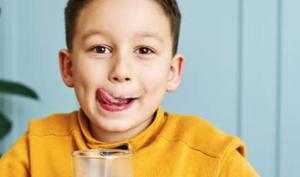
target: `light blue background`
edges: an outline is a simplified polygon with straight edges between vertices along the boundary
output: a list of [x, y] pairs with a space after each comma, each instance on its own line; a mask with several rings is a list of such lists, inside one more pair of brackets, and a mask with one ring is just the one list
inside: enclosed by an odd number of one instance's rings
[[[299, 177], [297, 169], [300, 165], [300, 139], [299, 135], [300, 121], [298, 114], [300, 107], [300, 7], [300, 0], [230, 0], [222, 1], [212, 0], [208, 1], [200, 0], [179, 0], [183, 18], [179, 50], [186, 56], [184, 76], [182, 84], [177, 92], [168, 94], [163, 105], [167, 110], [176, 112], [201, 115], [228, 133], [239, 135], [247, 143], [249, 160], [260, 174], [267, 177]], [[0, 6], [2, 10], [0, 18], [0, 77], [20, 81], [34, 88], [41, 97], [40, 101], [33, 101], [25, 98], [2, 96], [0, 100], [1, 108], [13, 119], [14, 125], [13, 130], [2, 144], [1, 149], [7, 149], [26, 129], [28, 120], [53, 113], [70, 111], [78, 107], [72, 90], [65, 87], [59, 76], [57, 53], [58, 49], [65, 47], [64, 36], [63, 11], [66, 0], [30, 0], [24, 1], [18, 0], [0, 0]]]

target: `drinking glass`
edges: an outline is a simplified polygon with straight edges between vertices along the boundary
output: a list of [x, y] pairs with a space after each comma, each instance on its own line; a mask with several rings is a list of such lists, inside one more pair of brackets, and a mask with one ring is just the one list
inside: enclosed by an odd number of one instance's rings
[[72, 153], [73, 159], [73, 177], [133, 177], [132, 171], [131, 158], [132, 154], [129, 150], [113, 149], [91, 149], [93, 150], [80, 151], [76, 151]]

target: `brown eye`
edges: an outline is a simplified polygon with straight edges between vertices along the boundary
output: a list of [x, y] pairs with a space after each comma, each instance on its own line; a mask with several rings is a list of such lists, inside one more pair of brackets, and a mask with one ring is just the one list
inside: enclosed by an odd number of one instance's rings
[[92, 49], [92, 50], [97, 53], [102, 54], [104, 54], [111, 53], [110, 49], [106, 48], [108, 47], [102, 46], [97, 46]]
[[140, 54], [147, 55], [145, 54], [150, 54], [154, 53], [153, 50], [149, 49], [151, 48], [145, 47], [141, 47], [138, 49], [138, 53]]

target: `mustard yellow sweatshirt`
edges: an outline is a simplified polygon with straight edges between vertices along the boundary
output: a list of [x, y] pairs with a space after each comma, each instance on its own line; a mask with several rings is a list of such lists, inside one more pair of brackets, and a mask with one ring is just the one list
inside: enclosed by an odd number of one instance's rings
[[129, 140], [114, 144], [107, 144], [99, 141], [93, 138], [89, 131], [89, 123], [83, 115], [81, 111], [77, 111], [67, 114], [59, 114], [51, 115], [43, 119], [30, 121], [29, 129], [17, 142], [13, 147], [4, 154], [0, 161], [0, 177], [72, 177], [72, 162], [71, 153], [75, 150], [83, 150], [95, 148], [112, 148], [127, 143], [131, 145], [133, 156], [133, 163], [134, 177], [254, 177], [258, 176], [255, 171], [245, 159], [245, 146], [237, 137], [229, 136], [214, 127], [206, 121], [198, 117], [167, 113], [159, 107], [154, 120], [148, 128], [138, 135]]

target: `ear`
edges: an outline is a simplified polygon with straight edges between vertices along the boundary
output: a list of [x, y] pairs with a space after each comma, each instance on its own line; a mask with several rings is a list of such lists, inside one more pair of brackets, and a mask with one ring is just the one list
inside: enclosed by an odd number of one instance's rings
[[169, 70], [168, 81], [166, 90], [169, 92], [175, 91], [179, 85], [181, 81], [183, 72], [184, 58], [182, 55], [178, 54], [176, 54], [173, 58], [171, 62]]
[[68, 49], [61, 49], [59, 52], [59, 57], [60, 73], [63, 80], [66, 86], [71, 87], [73, 87], [74, 86], [73, 81], [72, 66], [72, 62], [69, 51]]

